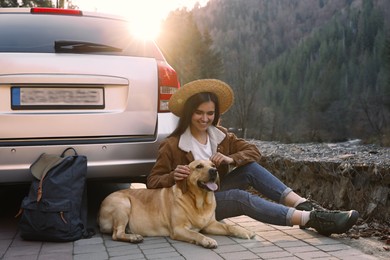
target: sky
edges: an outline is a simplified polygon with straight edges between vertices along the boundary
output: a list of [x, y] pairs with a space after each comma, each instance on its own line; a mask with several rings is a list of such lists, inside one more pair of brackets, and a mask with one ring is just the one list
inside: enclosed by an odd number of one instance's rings
[[78, 6], [80, 10], [87, 11], [94, 11], [106, 13], [111, 13], [121, 15], [126, 17], [130, 20], [134, 21], [135, 24], [142, 24], [142, 26], [135, 26], [138, 28], [142, 27], [142, 32], [138, 32], [145, 35], [143, 37], [151, 38], [156, 37], [159, 32], [159, 28], [162, 20], [169, 14], [169, 12], [176, 9], [185, 7], [190, 11], [197, 1], [201, 6], [205, 6], [209, 0], [72, 0], [73, 4]]

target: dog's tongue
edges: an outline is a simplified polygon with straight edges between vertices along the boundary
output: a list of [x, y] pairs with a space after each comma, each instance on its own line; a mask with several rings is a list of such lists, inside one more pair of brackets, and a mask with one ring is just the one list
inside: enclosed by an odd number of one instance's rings
[[209, 182], [205, 184], [211, 191], [216, 191], [218, 189], [218, 185], [216, 183], [212, 182]]

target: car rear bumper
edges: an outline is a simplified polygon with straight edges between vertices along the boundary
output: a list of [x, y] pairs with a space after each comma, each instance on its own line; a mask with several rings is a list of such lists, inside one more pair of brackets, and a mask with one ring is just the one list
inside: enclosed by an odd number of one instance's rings
[[170, 113], [160, 113], [158, 116], [158, 122], [155, 136], [143, 137], [133, 137], [129, 136], [121, 138], [110, 139], [106, 137], [102, 138], [87, 139], [61, 140], [37, 140], [33, 142], [27, 140], [25, 145], [19, 140], [16, 146], [6, 145], [0, 146], [0, 184], [29, 182], [33, 178], [28, 170], [30, 166], [42, 153], [59, 154], [65, 149], [70, 146], [76, 149], [78, 153], [87, 156], [88, 160], [88, 171], [87, 175], [88, 179], [104, 179], [117, 180], [121, 179], [130, 181], [131, 179], [148, 175], [156, 160], [159, 145], [162, 140], [173, 131], [177, 121], [176, 117]]

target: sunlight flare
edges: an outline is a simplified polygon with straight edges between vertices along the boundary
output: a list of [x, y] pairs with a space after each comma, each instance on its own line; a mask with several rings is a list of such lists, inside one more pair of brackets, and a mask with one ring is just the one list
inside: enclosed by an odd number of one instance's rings
[[120, 15], [125, 17], [130, 21], [132, 33], [142, 39], [154, 39], [160, 34], [160, 26], [163, 19], [165, 19], [170, 12], [179, 8], [184, 8], [192, 9], [197, 2], [203, 7], [209, 0], [129, 0], [114, 0], [110, 1], [102, 0], [73, 0], [72, 3], [78, 6], [81, 10], [88, 11], [93, 11], [105, 13], [110, 13]]

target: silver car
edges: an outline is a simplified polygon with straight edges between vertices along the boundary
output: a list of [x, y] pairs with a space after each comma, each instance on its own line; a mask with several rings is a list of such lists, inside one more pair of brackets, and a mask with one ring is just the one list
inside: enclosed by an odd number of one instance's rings
[[155, 43], [137, 39], [131, 35], [128, 22], [120, 17], [76, 10], [45, 8], [0, 8], [0, 184], [31, 181], [29, 166], [43, 153], [60, 154], [66, 147], [73, 147], [88, 158], [88, 179], [130, 180], [139, 178], [143, 180], [149, 172], [155, 161], [160, 141], [173, 131], [178, 119], [168, 111], [167, 104], [170, 97], [179, 87], [177, 74], [165, 60]]

